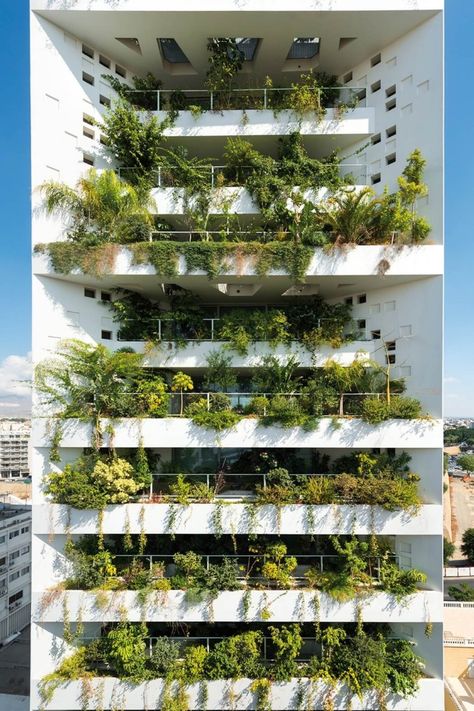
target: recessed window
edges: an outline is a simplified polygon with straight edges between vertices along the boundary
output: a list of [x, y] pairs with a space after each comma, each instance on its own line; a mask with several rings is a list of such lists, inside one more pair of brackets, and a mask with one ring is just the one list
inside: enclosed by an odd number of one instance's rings
[[94, 289], [86, 288], [84, 288], [84, 296], [88, 298], [92, 298], [95, 299], [96, 297], [96, 293]]
[[360, 329], [365, 329], [366, 327], [366, 320], [364, 319], [359, 319], [357, 322], [357, 327]]
[[111, 62], [108, 58], [101, 54], [99, 54], [99, 63], [103, 66], [110, 69], [111, 65]]
[[253, 61], [260, 40], [257, 38], [246, 37], [244, 38], [236, 38], [236, 42], [238, 49], [242, 52], [244, 61]]
[[352, 305], [353, 303], [353, 297], [351, 296], [352, 297], [347, 297], [344, 299], [344, 303], [347, 305]]
[[125, 46], [129, 49], [140, 55], [142, 54], [141, 47], [138, 38], [134, 37], [116, 37], [115, 39]]
[[357, 299], [358, 304], [362, 304], [367, 302], [367, 299], [366, 294], [362, 294], [358, 296]]
[[158, 42], [163, 58], [168, 62], [172, 64], [189, 63], [189, 60], [175, 39], [171, 38], [158, 38]]
[[343, 78], [344, 83], [346, 84], [351, 81], [352, 81], [353, 77], [353, 73], [352, 72], [348, 72]]
[[370, 61], [371, 67], [373, 67], [381, 63], [381, 53], [378, 53], [372, 57]]
[[110, 302], [111, 300], [111, 293], [109, 292], [101, 291], [101, 300], [106, 302]]
[[312, 59], [319, 53], [320, 45], [320, 37], [302, 37], [300, 38], [294, 38], [293, 42], [288, 53], [287, 59]]
[[83, 162], [88, 165], [93, 166], [94, 166], [94, 157], [89, 154], [85, 153], [83, 153]]
[[381, 80], [377, 80], [377, 81], [371, 84], [371, 92], [374, 93], [375, 93], [381, 89]]
[[84, 113], [83, 116], [83, 123], [88, 124], [86, 125], [94, 126], [95, 124], [95, 122], [92, 116], [89, 115]]
[[94, 85], [94, 77], [90, 74], [84, 71], [82, 73], [82, 80], [86, 83], [92, 86]]
[[349, 44], [357, 39], [357, 37], [340, 37], [339, 42], [339, 50], [343, 49], [345, 47]]
[[99, 99], [100, 104], [109, 108], [110, 108], [111, 102], [109, 98], [103, 95], [101, 95], [100, 94]]
[[396, 449], [394, 448], [387, 448], [386, 451], [387, 455], [392, 458], [395, 457], [396, 453]]
[[393, 85], [386, 89], [385, 94], [386, 92], [386, 97], [388, 98], [395, 95], [396, 93], [396, 85]]
[[365, 88], [357, 92], [356, 95], [357, 100], [360, 102], [366, 99], [367, 92]]
[[25, 555], [29, 553], [30, 549], [30, 546], [28, 545], [26, 546], [25, 546], [20, 549], [21, 551], [21, 555]]
[[23, 534], [29, 532], [30, 528], [29, 526], [25, 526], [21, 528], [21, 534]]
[[94, 132], [93, 130], [89, 128], [84, 126], [83, 129], [83, 135], [88, 138], [90, 139], [94, 139]]
[[21, 574], [22, 576], [27, 575], [30, 571], [30, 566], [27, 566], [21, 569]]
[[105, 135], [101, 134], [100, 137], [100, 143], [105, 146], [107, 146], [109, 145], [109, 141], [108, 139]]
[[377, 184], [381, 182], [381, 173], [376, 173], [371, 175], [371, 184], [373, 185]]
[[117, 64], [115, 66], [115, 72], [120, 76], [124, 78], [126, 78], [126, 69], [121, 66]]
[[390, 138], [396, 135], [397, 132], [396, 125], [394, 125], [386, 129], [386, 137], [389, 138]]
[[386, 363], [389, 364], [395, 364], [396, 362], [396, 355], [394, 354], [388, 354], [390, 355], [386, 356]]
[[371, 337], [373, 340], [377, 340], [381, 338], [381, 331], [378, 329], [374, 330], [371, 330]]
[[389, 351], [395, 351], [396, 349], [396, 341], [388, 341], [390, 342], [385, 342], [385, 346], [388, 352]]
[[18, 591], [18, 592], [10, 596], [8, 600], [9, 604], [11, 604], [19, 600], [23, 597], [23, 591]]
[[112, 340], [112, 331], [108, 330], [101, 330], [101, 339], [106, 340]]
[[20, 577], [20, 571], [15, 571], [14, 573], [10, 574], [9, 579], [10, 582], [12, 582]]
[[372, 145], [376, 145], [380, 143], [381, 141], [381, 134], [379, 133], [371, 137], [371, 143]]
[[18, 529], [15, 530], [10, 532], [9, 535], [9, 539], [11, 540], [14, 538], [19, 536], [20, 534], [20, 530]]
[[396, 98], [392, 98], [390, 101], [386, 102], [385, 107], [386, 105], [386, 110], [387, 112], [392, 110], [396, 108]]
[[82, 46], [82, 54], [83, 54], [92, 59], [94, 59], [94, 50], [90, 47], [83, 43]]
[[387, 155], [385, 159], [387, 165], [390, 165], [396, 162], [396, 153], [392, 153], [388, 155]]

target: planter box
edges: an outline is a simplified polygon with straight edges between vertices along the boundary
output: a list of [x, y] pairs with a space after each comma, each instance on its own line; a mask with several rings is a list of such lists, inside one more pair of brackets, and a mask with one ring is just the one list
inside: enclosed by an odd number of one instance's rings
[[[95, 679], [85, 684], [79, 681], [67, 682], [56, 689], [51, 702], [47, 705], [47, 709], [55, 711], [83, 709], [84, 694], [93, 701], [89, 707], [106, 709], [119, 708], [126, 710], [160, 708], [164, 684], [162, 680], [156, 680], [141, 684], [135, 685], [109, 677], [101, 679]], [[199, 699], [199, 684], [188, 686], [189, 708], [198, 710], [232, 708], [236, 711], [253, 710], [257, 708], [255, 695], [251, 690], [252, 681], [248, 679], [239, 679], [234, 682], [226, 681], [215, 681], [207, 682], [208, 696], [207, 704], [204, 708]], [[305, 709], [320, 710], [329, 691], [328, 685], [320, 681], [314, 682], [304, 678], [300, 680], [294, 679], [288, 682], [273, 683], [271, 687], [271, 708], [280, 711], [296, 708], [296, 699], [303, 694]], [[408, 699], [390, 695], [387, 705], [391, 711], [444, 711], [444, 688], [442, 679], [422, 679], [416, 695]], [[380, 709], [376, 694], [366, 694], [362, 700], [352, 696], [352, 710], [357, 711], [374, 711]], [[334, 703], [336, 711], [347, 711], [350, 696], [346, 686], [340, 685], [334, 690]], [[31, 708], [33, 711], [44, 707], [37, 691], [38, 680], [34, 680], [32, 686]]]
[[[165, 592], [156, 591], [151, 593], [142, 607], [137, 591], [100, 591], [100, 605], [95, 592], [68, 590], [60, 594], [46, 609], [42, 609], [43, 593], [33, 593], [32, 618], [40, 623], [55, 622], [63, 618], [63, 602], [66, 598], [70, 621], [81, 619], [85, 622], [112, 622], [122, 620], [120, 610], [126, 609], [128, 621], [138, 622], [143, 619], [143, 613], [147, 621], [184, 622], [213, 621], [217, 622], [248, 621], [261, 621], [263, 608], [271, 613], [270, 623], [285, 622], [312, 622], [316, 619], [314, 601], [319, 599], [319, 618], [321, 622], [343, 623], [357, 621], [356, 599], [341, 603], [334, 600], [327, 594], [303, 590], [287, 590], [250, 591], [248, 611], [244, 618], [244, 591], [225, 591], [218, 594], [211, 603], [210, 599], [194, 604], [187, 601], [185, 591], [173, 590]], [[383, 592], [376, 592], [362, 599], [362, 615], [365, 622], [414, 623], [439, 622], [443, 621], [443, 601], [441, 592], [420, 591], [399, 602], [391, 595]]]

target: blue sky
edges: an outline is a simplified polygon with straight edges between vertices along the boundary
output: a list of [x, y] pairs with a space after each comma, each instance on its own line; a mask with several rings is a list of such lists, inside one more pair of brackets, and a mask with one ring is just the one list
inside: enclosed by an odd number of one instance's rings
[[[471, 154], [472, 136], [472, 117], [474, 113], [474, 91], [469, 79], [474, 63], [474, 47], [472, 43], [472, 29], [474, 25], [474, 2], [470, 0], [445, 0], [446, 4], [446, 297], [445, 310], [446, 327], [445, 354], [446, 415], [474, 416], [474, 368], [473, 364], [474, 328], [474, 212], [470, 212], [474, 199], [473, 179], [474, 158]], [[0, 416], [19, 413], [23, 406], [23, 391], [16, 383], [30, 374], [27, 355], [31, 347], [30, 324], [29, 137], [28, 66], [28, 0], [0, 0], [0, 8], [3, 31], [0, 47], [0, 65], [2, 69], [2, 105], [9, 108], [2, 112], [0, 190], [3, 234], [0, 243], [1, 272], [0, 289], [3, 337], [0, 342]]]

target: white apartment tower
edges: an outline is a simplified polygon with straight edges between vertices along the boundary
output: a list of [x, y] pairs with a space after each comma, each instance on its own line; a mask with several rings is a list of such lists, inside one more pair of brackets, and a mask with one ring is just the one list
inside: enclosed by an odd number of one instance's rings
[[[32, 432], [33, 495], [31, 709], [338, 709], [443, 710], [442, 554], [443, 65], [443, 0], [220, 0], [177, 0], [169, 5], [148, 0], [31, 0], [31, 115], [33, 211], [33, 358], [43, 379], [34, 397]], [[121, 193], [107, 207], [107, 190]], [[138, 484], [140, 464], [148, 470]]]

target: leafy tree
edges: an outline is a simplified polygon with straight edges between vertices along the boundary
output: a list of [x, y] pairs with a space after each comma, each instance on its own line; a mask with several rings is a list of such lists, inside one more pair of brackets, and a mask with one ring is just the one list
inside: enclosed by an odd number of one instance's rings
[[458, 457], [457, 460], [458, 465], [465, 471], [470, 472], [474, 472], [474, 454], [465, 454]]
[[446, 566], [452, 558], [454, 554], [455, 550], [455, 545], [445, 537], [443, 539], [443, 555], [444, 565]]
[[193, 390], [194, 386], [192, 379], [190, 376], [180, 371], [173, 376], [171, 388], [173, 392], [180, 392], [180, 415], [183, 416], [184, 406], [184, 392]]
[[146, 647], [146, 638], [147, 632], [145, 626], [124, 622], [109, 631], [107, 635], [107, 640], [106, 644], [109, 658], [117, 675], [121, 678], [127, 678], [136, 679], [141, 681], [145, 675]]
[[211, 351], [206, 358], [207, 366], [203, 381], [205, 387], [209, 388], [216, 386], [225, 391], [237, 382], [235, 372], [232, 366], [232, 356], [226, 356], [222, 351]]
[[463, 555], [471, 561], [474, 561], [474, 528], [469, 528], [464, 531], [462, 538], [461, 550]]
[[125, 182], [121, 181], [113, 170], [106, 170], [100, 173], [92, 168], [85, 177], [81, 177], [74, 188], [56, 181], [45, 181], [39, 188], [44, 200], [44, 208], [47, 214], [57, 215], [68, 221], [67, 238], [87, 246], [92, 246], [109, 242], [125, 243], [147, 240], [153, 223], [149, 210], [155, 205], [148, 191], [142, 191]]
[[339, 413], [342, 417], [344, 413], [344, 394], [352, 391], [357, 388], [365, 372], [366, 365], [361, 358], [357, 358], [347, 366], [341, 365], [335, 361], [330, 359], [325, 363], [324, 370], [325, 379], [329, 385], [334, 387], [339, 392]]

